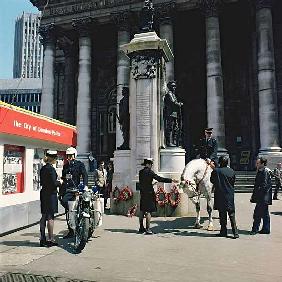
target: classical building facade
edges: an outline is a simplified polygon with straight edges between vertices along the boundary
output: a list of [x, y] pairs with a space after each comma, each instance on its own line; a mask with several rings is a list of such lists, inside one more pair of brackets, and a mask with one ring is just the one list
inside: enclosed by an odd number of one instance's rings
[[23, 12], [23, 14], [16, 19], [15, 26], [14, 49], [14, 54], [13, 77], [16, 78], [42, 78], [43, 51], [43, 47], [40, 41], [40, 36], [38, 30], [39, 30], [41, 15], [37, 14], [27, 13]]
[[[253, 159], [260, 153], [275, 153], [281, 151], [282, 121], [282, 1], [262, 0], [155, 0], [155, 30], [161, 38], [167, 39], [174, 54], [174, 60], [166, 65], [167, 80], [176, 79], [178, 84], [177, 95], [184, 104], [183, 111], [183, 139], [188, 158], [193, 155], [193, 145], [197, 144], [206, 126], [213, 127], [219, 143], [219, 151], [229, 153], [233, 167], [237, 169], [253, 169]], [[139, 14], [144, 2], [137, 0], [92, 0], [87, 1], [77, 0], [50, 0], [47, 5], [45, 0], [29, 0], [42, 11], [41, 32], [44, 45], [44, 57], [42, 103], [42, 113], [76, 125], [78, 129], [78, 150], [82, 155], [92, 151], [99, 158], [111, 157], [115, 148], [122, 144], [122, 137], [116, 117], [117, 108], [121, 95], [122, 87], [129, 85], [130, 61], [120, 50], [119, 46], [129, 42], [138, 30]]]

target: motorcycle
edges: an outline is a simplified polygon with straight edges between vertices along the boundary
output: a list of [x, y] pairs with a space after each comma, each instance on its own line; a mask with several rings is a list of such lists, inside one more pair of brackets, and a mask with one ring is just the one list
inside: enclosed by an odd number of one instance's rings
[[80, 184], [78, 188], [73, 190], [75, 197], [75, 201], [69, 201], [68, 204], [69, 206], [67, 219], [70, 227], [73, 229], [75, 235], [74, 238], [74, 247], [77, 252], [81, 252], [84, 248], [89, 239], [93, 234], [96, 227], [99, 226], [102, 219], [102, 214], [101, 210], [100, 197], [98, 193], [94, 193], [92, 190], [87, 188]]

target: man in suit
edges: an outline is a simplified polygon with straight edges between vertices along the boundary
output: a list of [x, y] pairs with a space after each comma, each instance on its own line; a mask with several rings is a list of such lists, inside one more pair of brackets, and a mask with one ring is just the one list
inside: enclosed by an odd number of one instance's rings
[[235, 175], [234, 170], [227, 166], [229, 160], [227, 156], [221, 156], [219, 159], [219, 163], [220, 167], [213, 170], [211, 176], [211, 181], [214, 185], [214, 209], [219, 211], [219, 215], [221, 228], [220, 232], [217, 236], [223, 237], [227, 237], [227, 227], [226, 229], [227, 221], [227, 212], [229, 217], [232, 229], [233, 234], [233, 238], [235, 239], [239, 238], [235, 217], [234, 191]]
[[[140, 198], [140, 212], [139, 219], [140, 227], [138, 233], [145, 233], [148, 235], [154, 234], [150, 229], [151, 213], [157, 211], [156, 202], [156, 198], [152, 183], [153, 179], [157, 180], [159, 182], [169, 183], [173, 182], [177, 183], [179, 181], [168, 178], [164, 178], [154, 173], [152, 169], [153, 163], [153, 158], [146, 158], [142, 164], [145, 167], [139, 171]], [[143, 221], [144, 217], [146, 217], [146, 228], [144, 228]]]
[[277, 167], [275, 168], [273, 172], [273, 176], [275, 177], [275, 183], [276, 185], [273, 196], [273, 200], [278, 200], [278, 192], [280, 188], [281, 190], [282, 174], [282, 163], [278, 162], [280, 163], [277, 163]]
[[207, 160], [207, 162], [213, 162], [216, 167], [218, 163], [218, 158], [217, 154], [218, 146], [216, 138], [215, 138], [212, 136], [213, 132], [213, 128], [205, 128], [204, 134], [205, 132], [205, 137], [201, 139], [198, 147], [198, 156], [203, 159]]
[[[270, 170], [266, 167], [267, 163], [267, 159], [263, 157], [259, 157], [256, 162], [257, 172], [255, 180], [255, 183], [252, 195], [250, 201], [252, 203], [256, 203], [256, 205], [253, 216], [254, 221], [253, 222], [252, 230], [249, 235], [254, 235], [258, 233], [263, 234], [270, 234], [270, 219], [269, 210], [268, 206], [272, 204], [272, 186]], [[259, 228], [261, 221], [263, 218], [263, 225], [261, 230], [259, 232]]]

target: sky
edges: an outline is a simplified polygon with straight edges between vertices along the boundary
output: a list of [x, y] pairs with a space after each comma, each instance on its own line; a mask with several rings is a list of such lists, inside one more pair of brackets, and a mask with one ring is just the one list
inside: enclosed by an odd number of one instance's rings
[[38, 13], [37, 8], [32, 5], [28, 0], [0, 0], [0, 79], [13, 78], [13, 63], [14, 41], [14, 37], [15, 21], [17, 17], [21, 15], [23, 11], [27, 12]]

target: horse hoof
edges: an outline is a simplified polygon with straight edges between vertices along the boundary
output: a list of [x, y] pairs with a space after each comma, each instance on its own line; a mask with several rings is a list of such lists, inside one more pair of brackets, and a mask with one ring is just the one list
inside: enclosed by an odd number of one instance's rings
[[194, 228], [198, 229], [202, 228], [202, 225], [198, 223], [195, 223]]
[[207, 231], [214, 231], [214, 227], [209, 225], [207, 229]]

